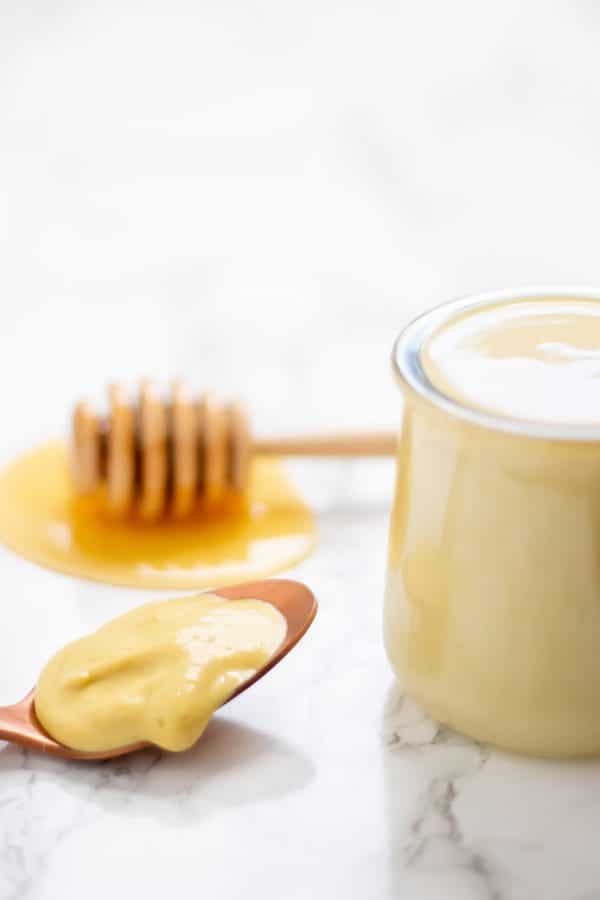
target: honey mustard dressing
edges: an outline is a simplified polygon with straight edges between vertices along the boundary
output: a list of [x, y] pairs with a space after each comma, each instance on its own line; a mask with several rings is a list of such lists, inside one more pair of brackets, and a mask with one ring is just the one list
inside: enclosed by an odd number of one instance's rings
[[216, 586], [250, 580], [274, 573], [297, 563], [311, 551], [315, 540], [315, 528], [312, 515], [286, 476], [278, 460], [262, 458], [253, 459], [247, 495], [243, 498], [230, 499], [217, 508], [200, 510], [188, 519], [145, 523], [135, 519], [113, 520], [104, 512], [98, 498], [82, 498], [75, 495], [69, 473], [67, 449], [61, 442], [45, 444], [23, 455], [0, 472], [0, 541], [24, 557], [46, 567], [80, 577], [132, 587], [177, 589]]
[[280, 612], [267, 602], [250, 599], [230, 601], [215, 595], [200, 595], [146, 604], [111, 621], [92, 634], [65, 646], [48, 662], [39, 679], [35, 697], [35, 709], [38, 720], [52, 738], [71, 748], [90, 752], [108, 750], [139, 742], [150, 742], [170, 751], [184, 751], [201, 736], [213, 712], [229, 698], [236, 688], [270, 660], [286, 638], [287, 622]]
[[385, 639], [388, 657], [403, 686], [433, 718], [478, 740], [521, 752], [547, 756], [574, 756], [600, 753], [600, 302], [592, 297], [508, 297], [503, 301], [492, 300], [444, 307], [408, 327], [394, 357], [404, 400], [402, 428], [398, 448], [397, 485], [391, 521], [385, 612]]
[[496, 304], [471, 311], [447, 323], [431, 336], [420, 353], [423, 368], [433, 386], [449, 397], [465, 405], [493, 413], [534, 422], [573, 424], [598, 424], [600, 420], [599, 392], [600, 378], [600, 301], [581, 299], [541, 298]]

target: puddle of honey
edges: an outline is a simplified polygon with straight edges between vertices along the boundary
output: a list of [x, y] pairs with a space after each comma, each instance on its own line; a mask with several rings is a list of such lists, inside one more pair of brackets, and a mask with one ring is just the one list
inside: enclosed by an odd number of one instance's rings
[[264, 577], [298, 563], [311, 551], [315, 541], [315, 527], [311, 512], [302, 501], [277, 460], [256, 458], [253, 464], [247, 497], [217, 510], [203, 511], [183, 522], [169, 521], [150, 525], [135, 521], [115, 521], [100, 513], [98, 500], [74, 497], [69, 474], [67, 449], [62, 443], [52, 442], [26, 453], [0, 472], [0, 541], [27, 559], [63, 573], [113, 584], [142, 588], [179, 589], [213, 587]]

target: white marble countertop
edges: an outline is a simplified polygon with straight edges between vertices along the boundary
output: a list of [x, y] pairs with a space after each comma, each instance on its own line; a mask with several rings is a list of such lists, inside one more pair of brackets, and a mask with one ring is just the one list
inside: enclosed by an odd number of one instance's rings
[[[416, 312], [459, 293], [537, 282], [600, 282], [596, 215], [600, 199], [598, 98], [600, 12], [592, 2], [419, 3], [249, 2], [58, 3], [0, 4], [0, 398], [3, 415], [1, 459], [62, 428], [72, 400], [118, 377], [186, 375], [194, 385], [241, 391], [254, 411], [257, 428], [267, 430], [398, 422], [399, 404], [387, 361], [394, 333]], [[319, 514], [319, 550], [292, 574], [307, 581], [320, 599], [319, 617], [304, 641], [272, 675], [219, 714], [196, 749], [178, 757], [149, 752], [103, 765], [66, 764], [0, 745], [0, 900], [73, 900], [111, 897], [350, 898], [421, 900], [599, 900], [600, 765], [532, 761], [484, 750], [431, 724], [396, 688], [383, 653], [380, 626], [392, 465], [384, 462], [298, 465], [296, 475]], [[59, 645], [149, 596], [69, 579], [37, 568], [0, 549], [0, 704], [16, 700], [31, 686], [42, 662]]]

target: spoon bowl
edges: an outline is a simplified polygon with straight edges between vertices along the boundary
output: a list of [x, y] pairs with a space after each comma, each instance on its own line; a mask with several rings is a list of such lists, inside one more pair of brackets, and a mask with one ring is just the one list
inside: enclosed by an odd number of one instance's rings
[[[237, 585], [207, 592], [229, 600], [250, 599], [260, 600], [271, 604], [284, 616], [287, 626], [286, 635], [281, 646], [268, 662], [245, 681], [241, 683], [225, 702], [227, 703], [251, 686], [279, 663], [298, 642], [314, 620], [317, 610], [317, 603], [311, 591], [303, 583], [285, 579], [271, 579]], [[85, 752], [72, 749], [57, 742], [46, 733], [37, 720], [35, 713], [35, 687], [20, 701], [12, 706], [0, 707], [0, 740], [16, 743], [28, 748], [72, 760], [100, 760], [124, 755], [154, 745], [148, 742], [142, 742], [98, 752]]]

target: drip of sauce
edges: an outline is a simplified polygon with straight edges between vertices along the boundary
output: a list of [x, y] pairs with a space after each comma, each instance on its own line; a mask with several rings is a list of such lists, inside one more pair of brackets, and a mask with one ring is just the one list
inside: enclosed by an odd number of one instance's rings
[[600, 302], [591, 300], [542, 298], [504, 303], [474, 309], [448, 322], [430, 337], [421, 351], [421, 364], [431, 383], [441, 392], [464, 405], [503, 416], [536, 422], [563, 424], [597, 424], [600, 420]]
[[66, 446], [57, 442], [42, 446], [20, 457], [0, 473], [0, 541], [24, 557], [46, 567], [80, 577], [131, 587], [178, 589], [217, 586], [260, 578], [296, 564], [311, 551], [315, 540], [315, 529], [312, 515], [300, 498], [276, 460], [259, 458], [254, 461], [247, 496], [231, 500], [218, 508], [199, 510], [197, 515], [183, 521], [168, 520], [154, 524], [146, 524], [137, 520], [112, 520], [103, 513], [99, 499], [76, 497], [71, 485]]
[[229, 601], [215, 595], [200, 595], [146, 604], [113, 620], [94, 633], [65, 646], [46, 664], [36, 688], [35, 709], [40, 723], [55, 740], [74, 749], [93, 752], [113, 749], [145, 740], [169, 751], [183, 751], [201, 736], [213, 712], [228, 699], [238, 686], [266, 664], [280, 647], [286, 635], [287, 623], [282, 614], [269, 603], [252, 599]]

